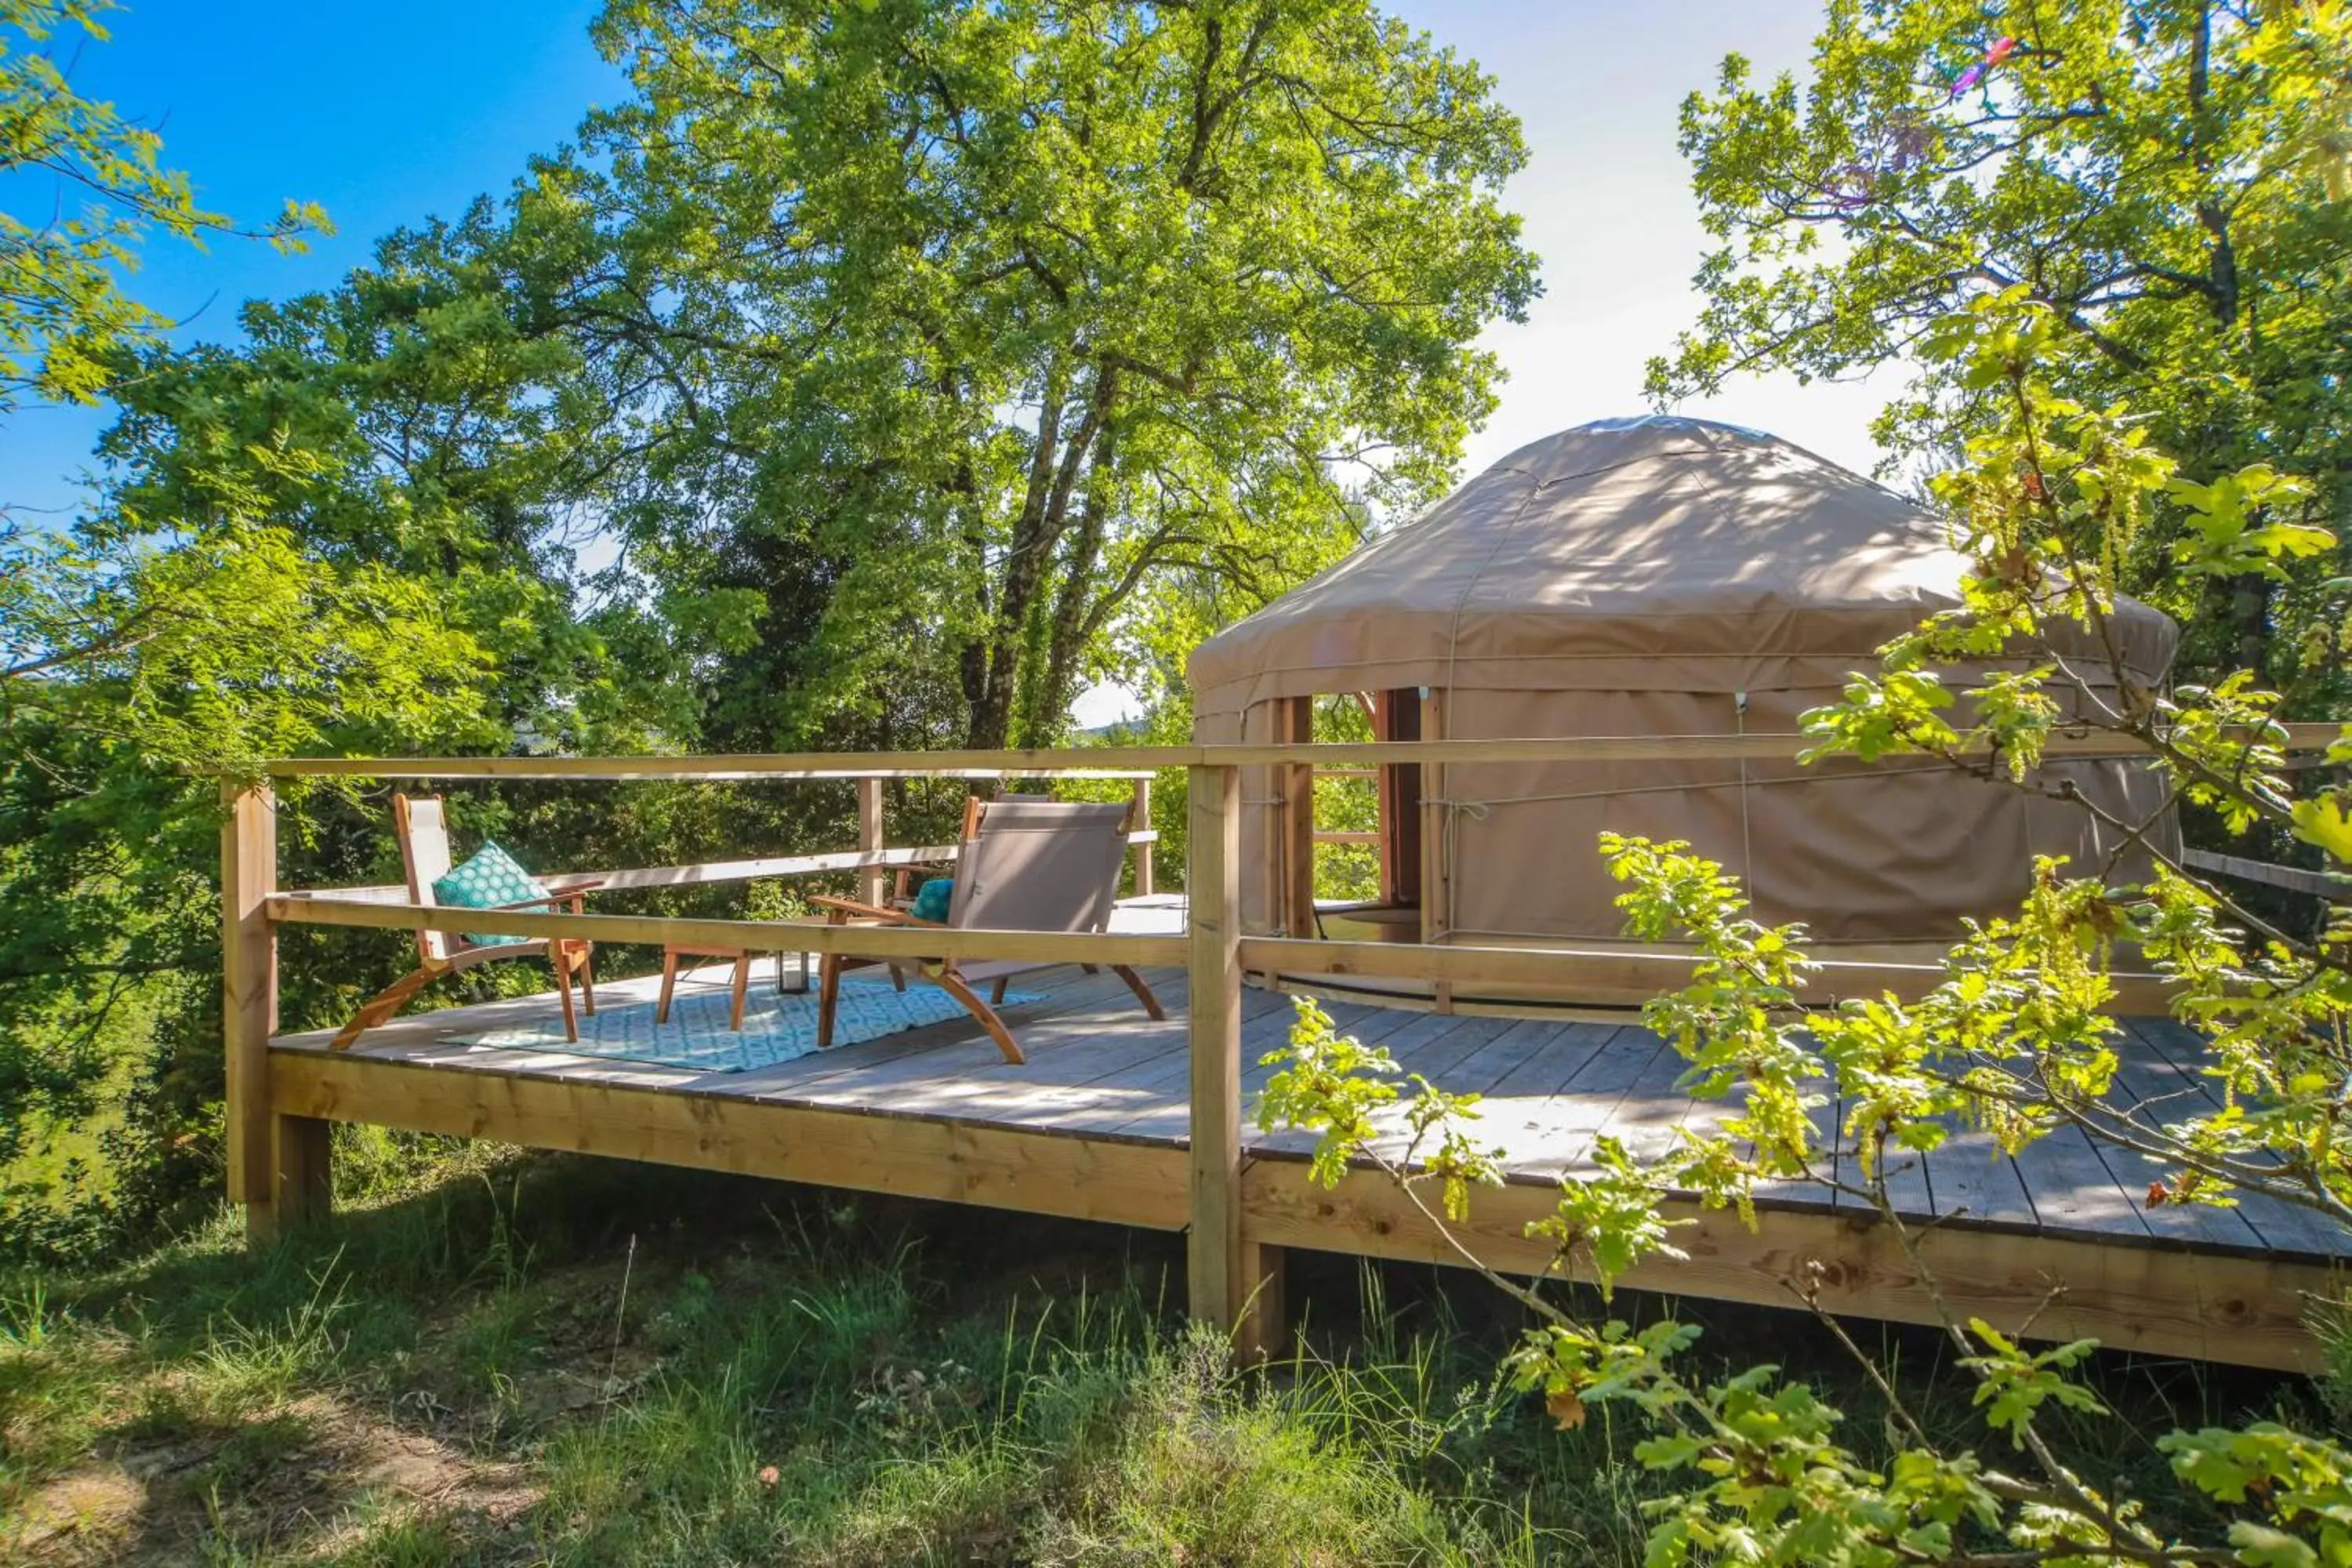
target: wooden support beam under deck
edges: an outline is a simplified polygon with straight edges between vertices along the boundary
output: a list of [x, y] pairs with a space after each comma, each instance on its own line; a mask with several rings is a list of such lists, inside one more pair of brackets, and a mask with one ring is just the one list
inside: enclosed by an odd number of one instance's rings
[[1242, 1359], [1262, 1359], [1272, 1352], [1279, 1331], [1279, 1289], [1266, 1281], [1279, 1258], [1244, 1236], [1241, 1223], [1243, 973], [1240, 960], [1240, 773], [1234, 769], [1195, 768], [1189, 776], [1189, 1038], [1191, 1178], [1188, 1285], [1192, 1314], [1228, 1331]]
[[[2104, 1347], [2305, 1373], [2323, 1371], [2326, 1356], [2307, 1321], [2315, 1299], [2334, 1300], [2341, 1291], [2342, 1269], [2308, 1258], [2187, 1254], [2176, 1248], [1942, 1225], [1920, 1229], [1922, 1250], [1953, 1310], [2011, 1332], [2031, 1322], [2032, 1340], [2097, 1339]], [[1650, 1259], [1624, 1277], [1622, 1284], [1699, 1298], [1802, 1309], [1797, 1288], [1815, 1280], [1822, 1308], [1840, 1314], [1924, 1325], [1939, 1321], [1895, 1233], [1874, 1215], [1780, 1209], [1765, 1210], [1753, 1234], [1729, 1211], [1704, 1212], [1695, 1201], [1670, 1201], [1662, 1205], [1686, 1259]], [[1433, 1224], [1383, 1173], [1354, 1170], [1333, 1190], [1318, 1186], [1301, 1160], [1256, 1158], [1243, 1172], [1242, 1229], [1246, 1240], [1460, 1267], [1465, 1260]], [[1469, 1221], [1454, 1229], [1489, 1265], [1506, 1273], [1539, 1274], [1552, 1264], [1551, 1245], [1526, 1236], [1527, 1224], [1555, 1210], [1559, 1190], [1549, 1184], [1516, 1183], [1474, 1193]]]
[[538, 1076], [467, 1072], [351, 1054], [279, 1050], [271, 1056], [271, 1105], [281, 1117], [351, 1121], [864, 1191], [1174, 1231], [1185, 1226], [1184, 1152], [1176, 1146], [1101, 1141], [1034, 1131]]
[[[276, 932], [268, 910], [277, 878], [276, 804], [270, 787], [223, 781], [221, 837], [225, 1066], [225, 1151], [228, 1195], [245, 1205], [248, 1235], [257, 1241], [275, 1237], [285, 1215], [278, 1204], [278, 1140], [270, 1108], [269, 1039], [277, 1026]], [[289, 1150], [308, 1156], [315, 1149], [298, 1133]], [[306, 1173], [301, 1186], [306, 1194], [311, 1188]]]

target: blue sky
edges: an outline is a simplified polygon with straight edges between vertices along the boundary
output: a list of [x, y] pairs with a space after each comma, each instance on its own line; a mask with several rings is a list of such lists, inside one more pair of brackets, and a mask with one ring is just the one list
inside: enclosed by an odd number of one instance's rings
[[[401, 6], [269, 0], [139, 0], [110, 15], [114, 41], [87, 49], [76, 75], [84, 89], [163, 127], [170, 163], [194, 172], [204, 204], [242, 217], [267, 218], [289, 196], [322, 203], [340, 230], [304, 257], [285, 258], [257, 245], [218, 243], [206, 254], [159, 241], [134, 285], [139, 298], [184, 321], [184, 338], [233, 337], [240, 300], [323, 287], [364, 258], [378, 235], [505, 189], [530, 155], [562, 144], [590, 104], [617, 99], [623, 84], [588, 44], [593, 0], [410, 0]], [[1526, 125], [1531, 163], [1508, 193], [1543, 263], [1547, 291], [1526, 322], [1497, 325], [1487, 338], [1511, 372], [1498, 412], [1467, 454], [1471, 472], [1528, 439], [1593, 418], [1640, 411], [1643, 365], [1695, 313], [1688, 281], [1704, 243], [1675, 140], [1677, 107], [1687, 91], [1711, 84], [1725, 51], [1745, 52], [1765, 71], [1803, 66], [1821, 0], [1390, 0], [1394, 10], [1485, 63]], [[1837, 387], [1750, 380], [1689, 411], [1769, 429], [1850, 466], [1866, 469], [1875, 458], [1865, 426], [1894, 384]], [[26, 407], [0, 430], [0, 501], [64, 511], [102, 415]], [[26, 211], [26, 192], [4, 191], [0, 199]]]
[[[1496, 79], [1500, 98], [1522, 117], [1531, 158], [1507, 195], [1542, 262], [1546, 291], [1525, 324], [1504, 323], [1487, 335], [1511, 373], [1497, 412], [1468, 453], [1472, 473], [1526, 441], [1596, 418], [1642, 411], [1644, 365], [1693, 321], [1697, 306], [1689, 284], [1705, 243], [1677, 140], [1679, 105], [1691, 90], [1713, 87], [1727, 52], [1748, 55], [1762, 77], [1805, 67], [1823, 8], [1821, 0], [1390, 0], [1392, 9], [1480, 61]], [[1752, 378], [1682, 411], [1766, 429], [1865, 473], [1878, 458], [1866, 426], [1900, 385], [1896, 376], [1864, 386], [1798, 385], [1792, 378]]]
[[[150, 243], [133, 297], [184, 323], [183, 338], [233, 338], [241, 300], [324, 288], [365, 258], [378, 236], [429, 215], [454, 215], [478, 193], [503, 193], [531, 153], [554, 148], [572, 134], [587, 105], [621, 97], [622, 78], [600, 60], [586, 37], [595, 0], [405, 0], [398, 5], [341, 0], [131, 0], [104, 17], [113, 39], [84, 48], [73, 79], [82, 90], [163, 130], [168, 163], [192, 173], [201, 205], [242, 219], [268, 220], [290, 198], [320, 202], [339, 233], [290, 258], [260, 245], [219, 241], [204, 253], [167, 240]], [[28, 509], [70, 506], [78, 472], [106, 418], [94, 411], [26, 407], [0, 428], [0, 500]], [[0, 188], [0, 200], [20, 214], [47, 206], [48, 192]]]

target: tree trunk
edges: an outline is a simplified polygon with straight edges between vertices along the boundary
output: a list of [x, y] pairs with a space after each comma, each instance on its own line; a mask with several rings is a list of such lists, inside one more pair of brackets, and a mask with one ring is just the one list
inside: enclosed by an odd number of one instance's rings
[[[977, 488], [967, 462], [961, 472], [968, 487], [961, 504], [965, 507], [964, 539], [978, 617], [984, 626], [992, 615], [986, 552], [986, 539], [975, 493]], [[960, 690], [967, 707], [967, 744], [978, 744], [972, 731], [987, 692], [987, 645], [984, 636], [976, 633], [967, 639], [958, 652]]]
[[985, 693], [971, 721], [971, 745], [981, 749], [998, 749], [1007, 745], [1019, 693], [1025, 643], [1034, 629], [1031, 620], [1040, 608], [1040, 592], [1067, 518], [1069, 502], [1079, 472], [1094, 447], [1117, 383], [1108, 371], [1097, 371], [1079, 425], [1067, 441], [1060, 444], [1060, 391], [1066, 384], [1057, 372], [1048, 374], [1048, 405], [1041, 416], [1028, 488], [1003, 566], [991, 636]]
[[967, 744], [975, 749], [1001, 749], [1007, 743], [1016, 687], [1022, 637], [1045, 552], [1042, 542], [1056, 465], [1067, 377], [1058, 358], [1048, 366], [1044, 381], [1037, 426], [1022, 506], [1016, 517], [982, 654], [978, 695], [966, 694], [971, 706]]
[[[2229, 214], [2209, 195], [2201, 195], [2196, 207], [2200, 224], [2210, 237], [2208, 258], [2207, 293], [2214, 314], [2225, 331], [2236, 330], [2241, 288]], [[2201, 177], [2210, 179], [2216, 167], [2213, 145], [2215, 129], [2210, 110], [2212, 6], [2199, 5], [2194, 26], [2188, 86], [2190, 106], [2189, 134], [2195, 164]]]
[[1040, 743], [1048, 743], [1061, 731], [1076, 697], [1076, 670], [1090, 632], [1088, 611], [1117, 481], [1114, 470], [1115, 426], [1105, 424], [1089, 468], [1087, 495], [1065, 559], [1050, 628], [1045, 669], [1033, 711]]
[[2239, 667], [2254, 672], [2260, 684], [2275, 689], [2278, 683], [2266, 667], [2269, 649], [2271, 584], [2262, 576], [2249, 575], [2237, 578], [2231, 585], [2231, 623], [2235, 637], [2235, 652]]

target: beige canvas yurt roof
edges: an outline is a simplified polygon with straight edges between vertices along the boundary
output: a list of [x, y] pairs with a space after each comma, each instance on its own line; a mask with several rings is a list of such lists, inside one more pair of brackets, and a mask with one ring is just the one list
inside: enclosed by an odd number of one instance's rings
[[[1201, 645], [1189, 666], [1199, 711], [1233, 713], [1274, 696], [1411, 687], [1504, 690], [1737, 690], [1835, 686], [1848, 671], [1871, 666], [1879, 645], [1956, 600], [1966, 563], [1948, 545], [1945, 523], [1894, 492], [1770, 435], [1705, 420], [1655, 416], [1600, 421], [1542, 438], [1508, 455], [1411, 523], [1376, 540], [1331, 570]], [[2117, 608], [2137, 676], [2153, 681], [2168, 664], [2176, 636], [2166, 616], [2128, 602]]]

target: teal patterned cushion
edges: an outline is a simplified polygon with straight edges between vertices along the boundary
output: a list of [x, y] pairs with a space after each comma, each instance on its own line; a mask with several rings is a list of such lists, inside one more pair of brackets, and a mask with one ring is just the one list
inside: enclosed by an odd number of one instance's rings
[[910, 911], [916, 918], [943, 923], [948, 919], [951, 905], [953, 883], [951, 879], [929, 879], [921, 885]]
[[[548, 898], [548, 890], [495, 842], [487, 842], [479, 852], [431, 884], [436, 901], [443, 906], [469, 909], [491, 909]], [[510, 945], [531, 940], [526, 937], [464, 932], [467, 942], [484, 946]]]

